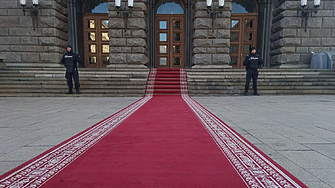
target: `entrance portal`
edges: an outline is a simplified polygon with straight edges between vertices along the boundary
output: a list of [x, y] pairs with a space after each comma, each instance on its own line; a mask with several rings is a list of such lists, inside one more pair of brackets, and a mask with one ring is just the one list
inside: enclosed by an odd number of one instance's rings
[[84, 50], [85, 58], [84, 56], [85, 67], [94, 68], [102, 68], [106, 67], [109, 63], [109, 47], [108, 24], [108, 9], [107, 2], [101, 1], [86, 1], [84, 8], [83, 26], [84, 44]]
[[250, 53], [250, 48], [257, 45], [257, 19], [258, 21], [257, 5], [255, 1], [251, 0], [252, 1], [233, 0], [233, 7], [231, 21], [231, 37], [230, 42], [231, 48], [230, 46], [231, 65], [235, 68], [240, 69], [244, 68], [243, 61], [246, 55]]
[[184, 50], [185, 42], [185, 36], [184, 11], [179, 1], [171, 0], [163, 0], [158, 4], [157, 13], [155, 19], [155, 42], [156, 40], [155, 49], [156, 53], [155, 62], [155, 67], [160, 68], [185, 68], [185, 48]]

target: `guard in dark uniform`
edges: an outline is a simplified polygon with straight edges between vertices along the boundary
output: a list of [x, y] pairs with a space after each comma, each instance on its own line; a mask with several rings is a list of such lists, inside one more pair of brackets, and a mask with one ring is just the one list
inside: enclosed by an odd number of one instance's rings
[[72, 51], [72, 46], [70, 45], [68, 45], [66, 50], [68, 51], [62, 56], [61, 62], [66, 68], [66, 74], [65, 76], [67, 80], [67, 84], [69, 89], [67, 93], [65, 94], [73, 94], [73, 87], [72, 76], [75, 84], [76, 94], [80, 94], [79, 87], [80, 87], [79, 80], [79, 75], [78, 70], [77, 63], [82, 63], [80, 56]]
[[259, 94], [257, 91], [257, 81], [259, 73], [258, 70], [258, 66], [263, 64], [263, 60], [261, 58], [257, 53], [256, 55], [256, 48], [254, 47], [253, 46], [250, 50], [250, 54], [247, 55], [244, 60], [243, 65], [246, 66], [246, 76], [245, 93], [243, 94], [248, 95], [249, 83], [250, 85], [251, 78], [253, 81], [253, 94], [259, 96]]

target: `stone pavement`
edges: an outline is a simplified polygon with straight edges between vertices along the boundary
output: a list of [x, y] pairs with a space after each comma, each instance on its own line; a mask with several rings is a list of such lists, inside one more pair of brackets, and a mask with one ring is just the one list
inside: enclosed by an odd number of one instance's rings
[[[313, 96], [259, 96], [201, 97], [193, 97], [200, 103], [247, 139], [308, 186], [314, 188], [324, 188], [335, 187], [335, 120], [335, 96], [325, 96], [315, 95]], [[42, 97], [38, 98], [0, 98], [0, 175], [89, 127], [120, 110], [139, 99], [135, 97], [123, 98], [93, 98], [77, 97], [47, 98]]]

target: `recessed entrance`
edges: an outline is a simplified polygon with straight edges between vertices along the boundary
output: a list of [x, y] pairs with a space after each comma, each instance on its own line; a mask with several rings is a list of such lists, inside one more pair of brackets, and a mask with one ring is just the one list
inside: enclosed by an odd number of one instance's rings
[[257, 46], [257, 19], [258, 21], [257, 6], [253, 0], [249, 1], [233, 0], [233, 7], [231, 21], [231, 27], [230, 50], [231, 64], [233, 68], [240, 69], [244, 68], [243, 61], [246, 55], [250, 53], [250, 48], [253, 46]]
[[164, 0], [159, 3], [157, 7], [157, 13], [155, 19], [155, 42], [156, 40], [155, 49], [156, 54], [155, 61], [155, 67], [160, 68], [185, 68], [185, 48], [184, 50], [185, 42], [185, 35], [184, 12], [182, 6], [179, 1], [173, 1], [175, 0], [168, 1]]
[[85, 67], [94, 68], [102, 68], [106, 67], [109, 63], [109, 47], [108, 24], [109, 21], [108, 16], [108, 9], [107, 2], [99, 1], [86, 1], [84, 5], [83, 29], [84, 41], [84, 50], [85, 58], [84, 56]]

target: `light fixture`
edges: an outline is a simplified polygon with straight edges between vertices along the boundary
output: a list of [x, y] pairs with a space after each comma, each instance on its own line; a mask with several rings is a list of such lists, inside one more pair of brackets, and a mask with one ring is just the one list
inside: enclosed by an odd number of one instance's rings
[[125, 8], [124, 6], [123, 11], [119, 11], [121, 10], [121, 0], [115, 0], [115, 6], [117, 10], [117, 12], [119, 15], [124, 17], [125, 31], [127, 28], [127, 22], [128, 18], [132, 13], [133, 4], [133, 0], [128, 0], [128, 10], [126, 6]]
[[212, 0], [206, 0], [207, 12], [208, 16], [212, 18], [212, 30], [214, 30], [214, 22], [215, 18], [219, 16], [219, 14], [222, 14], [222, 10], [224, 5], [224, 0], [219, 0], [219, 5], [218, 10], [215, 10], [211, 8], [212, 6]]
[[305, 19], [305, 33], [307, 30], [308, 22], [309, 14], [313, 15], [313, 11], [315, 14], [319, 11], [317, 9], [320, 5], [320, 0], [314, 0], [314, 10], [310, 10], [308, 6], [307, 5], [307, 0], [301, 0], [301, 6], [303, 10], [302, 11], [302, 17], [306, 18]]
[[39, 13], [38, 9], [39, 3], [38, 5], [38, 0], [33, 0], [33, 5], [28, 8], [26, 8], [26, 0], [20, 0], [20, 3], [22, 7], [23, 15], [25, 15], [26, 9], [28, 9], [31, 15], [33, 27], [34, 31], [35, 29], [35, 23], [37, 19], [36, 17], [37, 17]]

